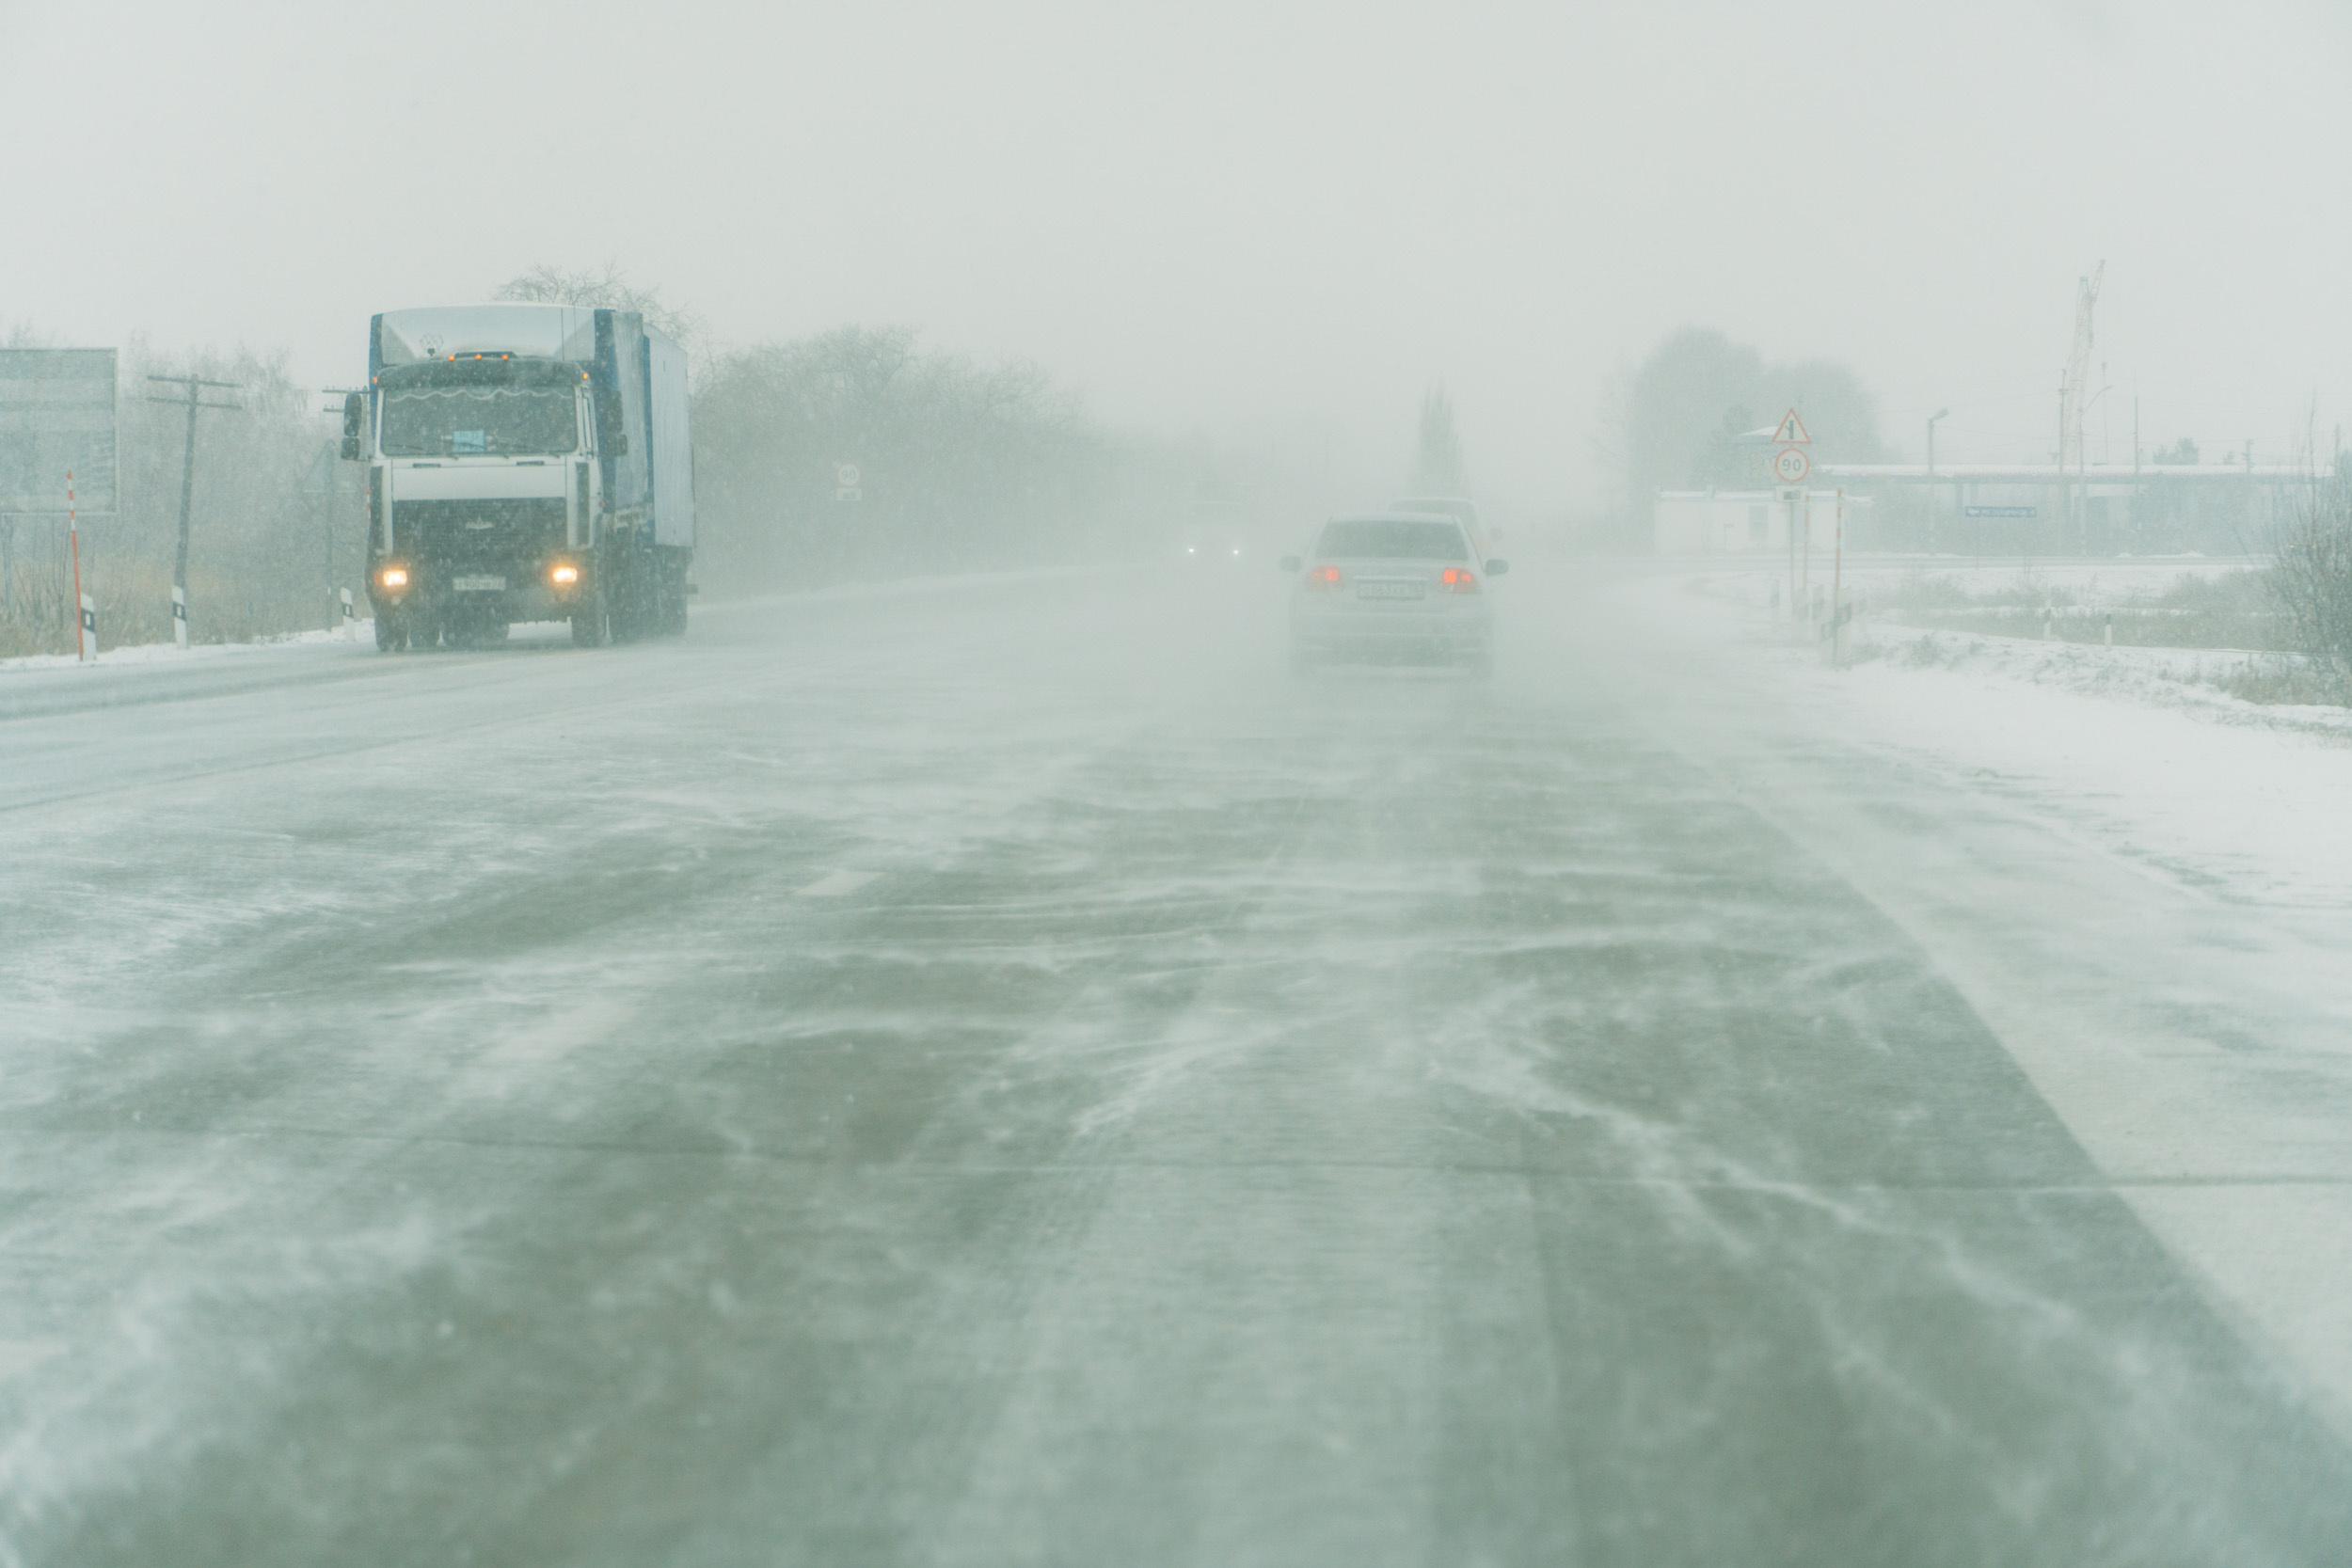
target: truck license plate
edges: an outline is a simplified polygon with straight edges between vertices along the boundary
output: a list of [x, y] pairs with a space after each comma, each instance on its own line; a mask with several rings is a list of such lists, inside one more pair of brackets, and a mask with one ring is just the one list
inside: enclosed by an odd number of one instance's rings
[[1419, 600], [1424, 596], [1424, 590], [1422, 584], [1410, 582], [1391, 582], [1371, 581], [1359, 584], [1358, 593], [1360, 598], [1407, 599]]
[[457, 592], [497, 592], [505, 590], [506, 582], [502, 576], [462, 576], [453, 578], [453, 589]]

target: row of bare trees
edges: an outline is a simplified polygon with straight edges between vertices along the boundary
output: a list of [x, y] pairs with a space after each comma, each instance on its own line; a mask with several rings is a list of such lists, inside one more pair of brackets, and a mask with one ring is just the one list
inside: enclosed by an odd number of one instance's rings
[[1158, 486], [1136, 483], [1151, 466], [1134, 443], [1120, 442], [1084, 419], [1073, 398], [1031, 363], [981, 364], [953, 354], [924, 350], [909, 328], [845, 327], [809, 339], [741, 349], [707, 361], [694, 394], [698, 506], [704, 524], [706, 579], [783, 586], [850, 577], [941, 572], [1124, 553], [1140, 532], [1168, 519]]
[[912, 328], [845, 326], [807, 338], [712, 351], [697, 318], [609, 265], [601, 269], [535, 268], [501, 286], [499, 298], [637, 310], [674, 338], [700, 349], [692, 408], [701, 578], [707, 589], [730, 592], [805, 586], [853, 577], [884, 577], [1131, 553], [1140, 537], [1175, 522], [1199, 477], [1170, 484], [1169, 468], [1184, 467], [1180, 449], [1115, 436], [1086, 419], [1074, 397], [1031, 362], [985, 363], [922, 345]]

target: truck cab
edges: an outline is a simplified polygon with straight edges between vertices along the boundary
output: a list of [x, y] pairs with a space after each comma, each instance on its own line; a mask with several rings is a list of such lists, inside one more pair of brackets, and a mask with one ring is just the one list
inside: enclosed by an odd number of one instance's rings
[[684, 354], [633, 313], [559, 306], [504, 305], [385, 313], [373, 322], [369, 388], [346, 399], [344, 456], [369, 464], [369, 579], [379, 647], [389, 650], [498, 641], [515, 621], [569, 620], [575, 641], [587, 644], [684, 630], [693, 525]]

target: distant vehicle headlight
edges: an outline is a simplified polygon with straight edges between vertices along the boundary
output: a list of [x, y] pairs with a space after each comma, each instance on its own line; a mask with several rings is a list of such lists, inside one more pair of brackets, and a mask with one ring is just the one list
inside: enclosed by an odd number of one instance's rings
[[553, 567], [550, 574], [551, 581], [558, 586], [569, 586], [577, 584], [580, 576], [577, 565], [566, 562], [558, 564]]
[[379, 574], [379, 584], [388, 589], [401, 589], [408, 586], [409, 575], [405, 566], [393, 565], [383, 568]]

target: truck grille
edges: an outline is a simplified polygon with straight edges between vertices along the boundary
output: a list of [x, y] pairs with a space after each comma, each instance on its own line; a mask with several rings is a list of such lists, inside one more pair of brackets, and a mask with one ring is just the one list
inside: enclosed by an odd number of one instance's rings
[[565, 500], [560, 498], [397, 501], [394, 510], [394, 542], [398, 552], [453, 568], [540, 561], [565, 545]]

